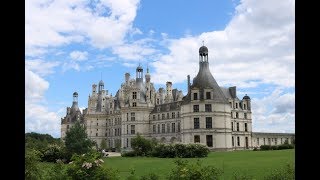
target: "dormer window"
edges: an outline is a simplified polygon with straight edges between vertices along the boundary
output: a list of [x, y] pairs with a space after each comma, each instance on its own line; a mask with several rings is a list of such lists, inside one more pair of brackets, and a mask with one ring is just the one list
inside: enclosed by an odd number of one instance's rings
[[132, 99], [137, 99], [137, 92], [133, 92], [132, 95]]
[[198, 93], [193, 93], [193, 98], [194, 100], [198, 100]]
[[211, 92], [206, 92], [206, 99], [211, 99]]

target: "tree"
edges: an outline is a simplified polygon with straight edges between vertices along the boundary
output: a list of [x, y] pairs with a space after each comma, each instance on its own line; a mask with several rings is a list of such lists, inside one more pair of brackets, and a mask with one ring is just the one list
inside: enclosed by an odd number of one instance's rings
[[70, 128], [70, 130], [66, 132], [65, 140], [65, 144], [66, 150], [69, 155], [71, 155], [75, 153], [79, 155], [82, 154], [89, 152], [94, 144], [93, 141], [87, 138], [86, 130], [87, 129], [83, 126], [79, 124], [81, 123], [77, 122]]
[[100, 144], [100, 148], [103, 149], [107, 149], [106, 139], [102, 139]]
[[152, 144], [150, 140], [146, 139], [139, 134], [138, 133], [136, 137], [131, 139], [131, 146], [134, 151], [135, 151], [138, 156], [143, 156], [147, 155], [151, 150], [152, 152]]

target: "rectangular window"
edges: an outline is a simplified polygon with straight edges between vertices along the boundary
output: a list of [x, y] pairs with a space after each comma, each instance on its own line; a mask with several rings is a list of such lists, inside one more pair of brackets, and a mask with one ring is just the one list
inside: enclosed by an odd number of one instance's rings
[[165, 119], [165, 114], [162, 114], [162, 119]]
[[236, 108], [238, 108], [238, 103], [236, 103]]
[[233, 113], [231, 111], [231, 118], [233, 118]]
[[167, 119], [169, 119], [169, 113], [167, 113]]
[[172, 123], [172, 133], [175, 133], [175, 123]]
[[127, 145], [129, 145], [129, 141], [127, 137], [126, 142], [126, 147], [130, 147]]
[[194, 112], [199, 112], [199, 105], [193, 105], [193, 108]]
[[199, 118], [194, 118], [194, 129], [199, 129]]
[[239, 123], [237, 123], [237, 131], [239, 131]]
[[137, 99], [137, 92], [133, 92], [132, 95], [132, 99]]
[[233, 132], [233, 122], [231, 122], [231, 128]]
[[206, 127], [207, 129], [211, 129], [212, 127], [212, 117], [206, 117]]
[[232, 135], [232, 146], [234, 146], [234, 137]]
[[157, 104], [160, 104], [160, 101], [157, 97]]
[[247, 131], [247, 123], [245, 123], [245, 131]]
[[268, 138], [268, 145], [271, 145], [271, 140], [272, 139]]
[[153, 114], [153, 120], [157, 119], [156, 118], [155, 114], [154, 116]]
[[175, 112], [172, 112], [172, 118], [175, 118]]
[[246, 104], [242, 104], [244, 105], [244, 109], [246, 109]]
[[180, 117], [180, 113], [178, 111], [177, 113], [177, 117], [179, 118]]
[[127, 135], [129, 131], [129, 126], [127, 124]]
[[212, 112], [212, 109], [211, 104], [205, 104], [205, 112]]
[[136, 102], [133, 102], [132, 105], [134, 107], [136, 107], [137, 106]]
[[171, 132], [170, 131], [170, 123], [167, 123], [167, 133]]
[[277, 145], [277, 138], [275, 138], [275, 145]]
[[265, 138], [263, 138], [264, 144], [265, 146]]
[[194, 143], [200, 143], [200, 135], [195, 135], [194, 138]]
[[158, 133], [160, 133], [160, 124], [158, 124]]
[[283, 142], [282, 141], [282, 137], [280, 140], [281, 140], [281, 145]]
[[193, 95], [195, 101], [196, 100], [198, 99], [198, 93], [193, 93], [194, 97]]
[[131, 134], [135, 134], [135, 125], [131, 125]]
[[213, 145], [213, 142], [212, 135], [206, 135], [207, 146], [210, 147], [214, 146]]
[[158, 120], [160, 120], [160, 114], [158, 114]]
[[236, 114], [236, 118], [239, 118], [239, 115], [237, 111]]
[[153, 133], [156, 133], [156, 125], [153, 125]]
[[131, 121], [135, 121], [135, 113], [133, 112], [131, 112]]
[[240, 139], [241, 138], [237, 137], [237, 145], [240, 146]]
[[232, 102], [230, 102], [230, 106], [232, 109]]
[[247, 119], [247, 113], [244, 113], [244, 119]]
[[211, 99], [211, 92], [206, 92], [206, 99]]
[[181, 128], [180, 122], [178, 122], [178, 127], [177, 131], [180, 132]]
[[96, 133], [96, 136], [98, 136], [98, 133]]
[[162, 124], [162, 133], [165, 133], [165, 124]]
[[257, 138], [257, 145], [259, 145], [259, 138]]

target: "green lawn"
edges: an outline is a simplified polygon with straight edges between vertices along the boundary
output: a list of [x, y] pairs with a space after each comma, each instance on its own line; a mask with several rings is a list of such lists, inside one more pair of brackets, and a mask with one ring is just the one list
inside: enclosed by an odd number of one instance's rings
[[[287, 163], [294, 164], [295, 156], [295, 151], [292, 149], [288, 150], [260, 151], [246, 151], [224, 152], [212, 152], [205, 158], [200, 158], [203, 165], [212, 165], [219, 168], [223, 170], [224, 172], [221, 179], [232, 179], [234, 171], [238, 171], [242, 174], [247, 173], [245, 174], [250, 175], [255, 179], [260, 179], [264, 176], [270, 173], [271, 170], [278, 169], [285, 166]], [[130, 169], [134, 169], [137, 176], [148, 174], [150, 172], [154, 172], [164, 178], [171, 170], [174, 166], [174, 159], [166, 158], [133, 157], [110, 157], [103, 160], [105, 161], [104, 165], [118, 170], [122, 179], [124, 179], [130, 175]], [[198, 158], [184, 158], [191, 162], [196, 162]]]

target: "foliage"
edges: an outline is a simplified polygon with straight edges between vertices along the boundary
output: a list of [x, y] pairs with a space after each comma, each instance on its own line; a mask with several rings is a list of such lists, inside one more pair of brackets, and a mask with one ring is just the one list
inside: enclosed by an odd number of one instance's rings
[[51, 135], [47, 134], [41, 134], [33, 132], [29, 132], [31, 133], [25, 133], [25, 144], [26, 148], [30, 148], [35, 149], [40, 151], [44, 151], [50, 143], [51, 144], [56, 144], [61, 145], [64, 143], [59, 139], [61, 138], [53, 138]]
[[37, 150], [28, 148], [25, 152], [25, 178], [26, 180], [33, 179], [40, 179], [41, 175], [41, 171], [39, 166], [40, 156], [41, 153], [38, 151]]
[[130, 169], [130, 174], [127, 178], [127, 180], [138, 180], [137, 176], [135, 174], [135, 169], [131, 168]]
[[118, 175], [118, 172], [113, 170], [112, 169], [101, 166], [104, 161], [100, 159], [101, 155], [99, 153], [95, 152], [88, 152], [90, 153], [82, 154], [83, 155], [74, 154], [71, 159], [73, 161], [68, 164], [67, 173], [70, 178], [80, 180], [106, 179], [119, 179]]
[[154, 149], [152, 153], [152, 156], [156, 157], [167, 158], [172, 158], [176, 157], [187, 158], [201, 157], [205, 157], [208, 155], [209, 151], [209, 150], [206, 146], [199, 144], [186, 144], [188, 145], [182, 144], [158, 144]]
[[138, 156], [146, 156], [151, 150], [152, 152], [152, 145], [151, 141], [143, 137], [139, 134], [138, 133], [136, 137], [131, 139], [131, 146], [133, 150], [136, 154]]
[[137, 156], [136, 152], [134, 151], [127, 151], [129, 152], [124, 152], [120, 155], [123, 157], [133, 157]]
[[74, 153], [78, 154], [83, 154], [89, 152], [95, 144], [92, 140], [88, 139], [85, 126], [80, 125], [79, 121], [78, 123], [77, 121], [70, 129], [70, 130], [66, 132], [65, 142], [66, 150], [70, 158]]
[[273, 171], [268, 175], [263, 178], [266, 180], [291, 180], [295, 179], [295, 170], [293, 166], [294, 165], [288, 164], [286, 164], [286, 166], [279, 169], [277, 169]]
[[175, 162], [176, 166], [171, 172], [167, 178], [167, 179], [172, 180], [190, 180], [194, 179], [201, 180], [205, 180], [209, 179], [212, 180], [217, 179], [221, 176], [222, 172], [221, 170], [213, 166], [202, 166], [200, 161], [198, 160], [196, 163], [192, 164], [188, 164], [188, 161], [179, 159], [178, 158]]
[[106, 141], [106, 139], [102, 139], [100, 145], [100, 149], [105, 149], [105, 151], [108, 147]]
[[65, 157], [65, 150], [63, 146], [56, 144], [49, 144], [45, 150], [44, 149], [43, 155], [41, 159], [42, 161], [51, 162], [55, 162], [59, 159], [64, 159]]
[[275, 145], [270, 146], [272, 145], [261, 145], [260, 148], [262, 150], [277, 150], [288, 149], [292, 149], [295, 147], [291, 144], [282, 144], [277, 146]]
[[259, 150], [255, 147], [254, 146], [253, 151], [257, 151]]
[[66, 169], [67, 164], [66, 166], [59, 158], [54, 165], [49, 171], [49, 175], [44, 179], [51, 180], [63, 180], [70, 179], [72, 178], [68, 177]]

